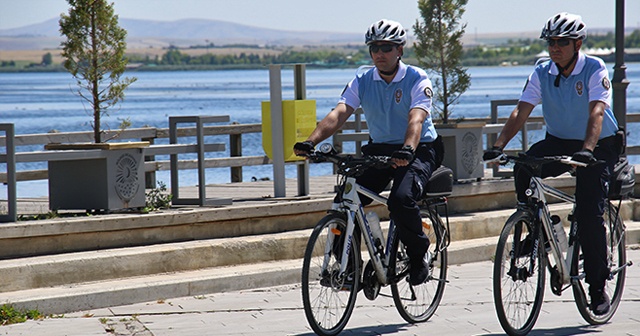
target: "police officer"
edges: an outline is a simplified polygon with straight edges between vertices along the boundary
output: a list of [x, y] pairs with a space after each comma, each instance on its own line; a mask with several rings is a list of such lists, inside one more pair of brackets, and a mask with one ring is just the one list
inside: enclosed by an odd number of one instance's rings
[[[585, 258], [586, 281], [589, 285], [590, 303], [591, 310], [597, 315], [606, 314], [610, 308], [610, 301], [604, 289], [609, 273], [607, 258], [605, 230], [603, 222], [604, 201], [607, 195], [610, 172], [619, 155], [614, 136], [619, 126], [610, 107], [610, 84], [606, 67], [601, 59], [584, 54], [580, 50], [587, 33], [587, 28], [579, 14], [559, 13], [548, 19], [542, 30], [540, 38], [546, 40], [550, 59], [538, 65], [528, 79], [519, 101], [509, 118], [492, 149], [486, 151], [483, 158], [489, 160], [496, 158], [523, 125], [536, 105], [541, 104], [546, 125], [546, 137], [532, 146], [527, 153], [533, 156], [571, 155], [576, 162], [592, 163], [602, 159], [607, 164], [596, 164], [577, 169], [575, 197], [579, 239]], [[524, 192], [527, 188], [530, 177], [519, 165], [514, 166], [515, 184], [518, 202], [526, 202]], [[541, 172], [542, 177], [557, 176], [569, 170], [569, 166], [559, 163], [546, 165]]]
[[[337, 105], [319, 124], [306, 141], [294, 144], [294, 151], [298, 156], [313, 151], [315, 145], [333, 135], [345, 122], [357, 107], [362, 107], [369, 129], [370, 141], [363, 149], [363, 154], [391, 156], [395, 166], [387, 169], [370, 169], [357, 178], [357, 182], [375, 192], [381, 192], [393, 180], [388, 202], [390, 217], [394, 221], [400, 239], [406, 247], [411, 263], [409, 279], [412, 285], [419, 285], [428, 278], [428, 249], [429, 241], [423, 231], [418, 204], [425, 192], [425, 187], [432, 173], [439, 164], [433, 144], [438, 136], [431, 119], [432, 99], [432, 85], [424, 70], [401, 62], [407, 33], [398, 22], [384, 19], [372, 24], [365, 34], [365, 40], [375, 67], [356, 77], [347, 84]], [[363, 201], [367, 204], [372, 200], [363, 197]]]

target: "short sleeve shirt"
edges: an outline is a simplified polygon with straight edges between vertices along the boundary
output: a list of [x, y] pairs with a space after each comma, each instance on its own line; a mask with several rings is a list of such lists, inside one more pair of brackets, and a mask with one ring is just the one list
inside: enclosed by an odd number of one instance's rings
[[433, 92], [431, 83], [425, 71], [417, 67], [411, 66], [400, 62], [398, 71], [392, 82], [386, 83], [380, 76], [375, 67], [358, 76], [348, 83], [339, 101], [353, 108], [362, 107], [368, 125], [370, 137], [374, 143], [403, 144], [405, 139], [408, 122], [409, 111], [414, 108], [419, 108], [428, 112], [423, 124], [420, 142], [431, 142], [435, 140], [437, 134], [431, 118], [432, 100]]
[[535, 106], [542, 103], [543, 113], [548, 133], [561, 139], [578, 140], [585, 140], [589, 116], [589, 103], [593, 101], [601, 101], [605, 103], [605, 112], [602, 124], [600, 139], [614, 135], [618, 128], [617, 121], [610, 107], [611, 87], [606, 67], [603, 61], [599, 58], [586, 55], [580, 52], [574, 69], [569, 77], [560, 76], [559, 87], [553, 85], [559, 72], [557, 66], [550, 60], [539, 64], [529, 77], [521, 96], [520, 101], [526, 102]]

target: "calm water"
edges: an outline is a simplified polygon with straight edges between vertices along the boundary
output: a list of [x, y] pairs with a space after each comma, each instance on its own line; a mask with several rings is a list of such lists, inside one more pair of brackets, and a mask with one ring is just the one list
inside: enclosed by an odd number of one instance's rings
[[[167, 128], [169, 116], [188, 115], [229, 115], [232, 121], [243, 123], [259, 123], [261, 118], [260, 103], [269, 99], [269, 72], [265, 70], [198, 71], [180, 72], [131, 72], [126, 75], [139, 78], [126, 92], [126, 98], [121, 105], [111, 110], [110, 115], [102, 120], [106, 127], [116, 129], [122, 118], [130, 118], [133, 127], [149, 126]], [[61, 131], [89, 131], [91, 118], [88, 108], [74, 92], [76, 88], [75, 82], [68, 73], [28, 73], [14, 74], [0, 73], [0, 123], [14, 123], [17, 134], [44, 133], [54, 130]], [[527, 76], [532, 69], [531, 65], [511, 67], [473, 67], [468, 69], [472, 79], [472, 85], [454, 108], [452, 118], [463, 117], [488, 117], [490, 113], [490, 101], [498, 99], [517, 99]], [[310, 69], [306, 71], [307, 98], [316, 100], [318, 119], [322, 118], [333, 108], [345, 84], [354, 76], [356, 69], [341, 69], [317, 70]], [[629, 63], [626, 76], [631, 82], [627, 91], [627, 111], [640, 113], [640, 63]], [[47, 181], [33, 181], [18, 183], [18, 195], [22, 197], [47, 195]], [[243, 135], [243, 155], [262, 155], [261, 134]], [[271, 166], [245, 167], [244, 179], [272, 177]], [[283, 99], [293, 99], [293, 72], [285, 68], [282, 72]], [[209, 169], [207, 173], [207, 183], [220, 183], [229, 182], [229, 169]], [[181, 184], [195, 185], [197, 178], [195, 171], [181, 172]], [[325, 175], [331, 173], [331, 167], [327, 164], [312, 166], [311, 175]], [[638, 126], [630, 125], [630, 143], [638, 145], [640, 135]], [[18, 169], [42, 169], [47, 163], [19, 164]], [[169, 172], [159, 172], [157, 179], [169, 184]], [[295, 167], [287, 167], [287, 177], [295, 177]], [[227, 137], [211, 138], [211, 142], [225, 142]], [[501, 116], [507, 116], [510, 112], [509, 108], [500, 109]], [[229, 155], [225, 153], [209, 153], [211, 157]], [[6, 193], [0, 185], [0, 198], [5, 198]], [[609, 64], [610, 74], [613, 75], [613, 65]], [[541, 133], [532, 135], [534, 141]], [[540, 110], [536, 109], [533, 114], [540, 114]], [[5, 171], [5, 167], [0, 166], [0, 171]], [[515, 138], [511, 145], [517, 145]]]

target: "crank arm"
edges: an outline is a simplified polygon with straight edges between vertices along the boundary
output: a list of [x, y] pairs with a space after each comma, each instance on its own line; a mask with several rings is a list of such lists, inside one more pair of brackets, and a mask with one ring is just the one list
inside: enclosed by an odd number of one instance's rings
[[628, 261], [628, 262], [621, 266], [613, 270], [611, 270], [609, 280], [612, 280], [615, 275], [625, 268], [633, 265], [633, 263], [632, 261]]
[[428, 279], [428, 281], [436, 281], [441, 282], [448, 283], [451, 281], [444, 279], [440, 279], [432, 277], [434, 276], [429, 276]]

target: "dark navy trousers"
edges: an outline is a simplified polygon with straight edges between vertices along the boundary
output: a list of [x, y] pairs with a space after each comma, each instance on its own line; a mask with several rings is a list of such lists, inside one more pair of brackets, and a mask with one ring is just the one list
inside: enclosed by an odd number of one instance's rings
[[[357, 183], [377, 193], [382, 192], [392, 179], [393, 181], [387, 204], [392, 219], [396, 227], [396, 231], [402, 243], [406, 246], [409, 257], [415, 260], [421, 260], [429, 246], [429, 241], [422, 229], [422, 222], [419, 210], [419, 202], [426, 192], [425, 188], [432, 173], [436, 168], [435, 151], [431, 143], [421, 143], [416, 150], [414, 160], [407, 166], [394, 168], [378, 169], [372, 168], [365, 171], [361, 176], [357, 177]], [[390, 156], [396, 150], [400, 149], [402, 145], [374, 144], [368, 144], [362, 148], [363, 154]], [[360, 194], [363, 205], [371, 204], [371, 199]]]

